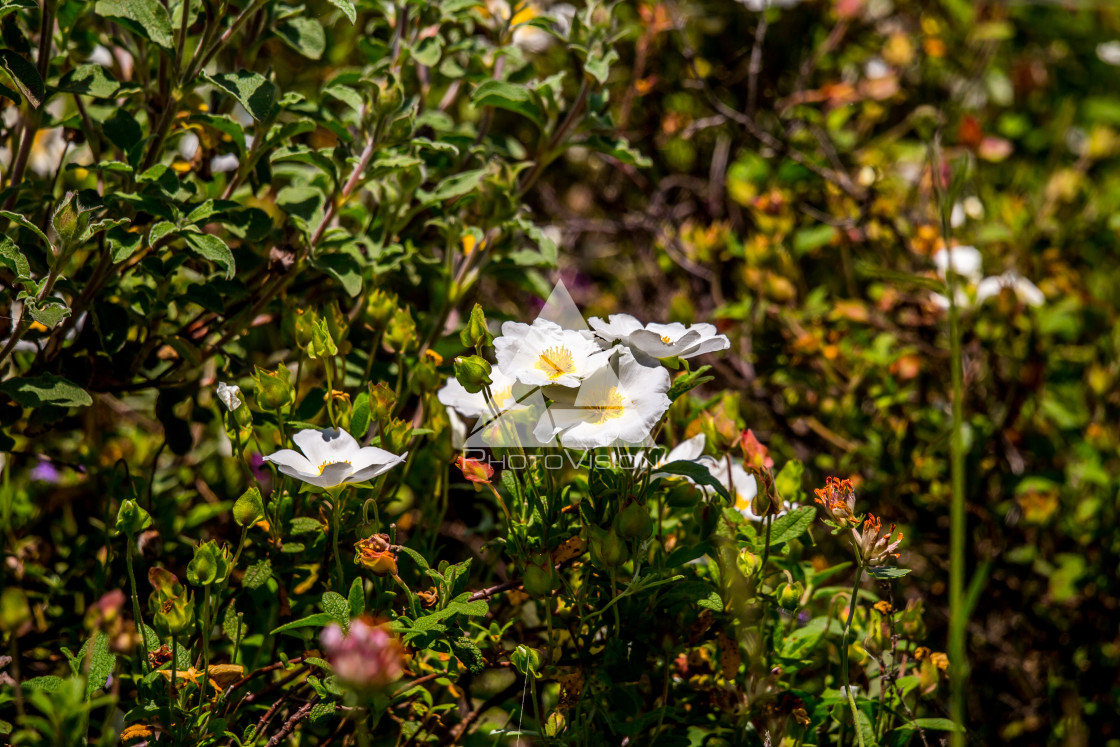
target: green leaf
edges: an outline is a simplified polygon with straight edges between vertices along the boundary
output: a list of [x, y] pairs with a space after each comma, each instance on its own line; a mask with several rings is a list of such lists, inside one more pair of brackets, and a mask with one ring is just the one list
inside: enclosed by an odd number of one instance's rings
[[269, 635], [273, 635], [282, 632], [310, 627], [324, 627], [337, 620], [329, 613], [323, 612], [313, 614], [304, 618], [283, 625], [271, 631]]
[[353, 25], [356, 21], [356, 11], [354, 3], [350, 0], [328, 0], [331, 4], [343, 12], [343, 13]]
[[321, 24], [312, 19], [304, 17], [297, 17], [288, 19], [276, 26], [275, 31], [285, 43], [298, 53], [312, 60], [317, 60], [321, 58], [326, 48], [326, 39], [324, 30]]
[[332, 591], [327, 591], [322, 596], [321, 601], [321, 605], [323, 609], [334, 621], [339, 623], [344, 631], [349, 631], [350, 623], [350, 606], [348, 600], [336, 592]]
[[914, 726], [925, 729], [965, 733], [965, 730], [957, 725], [952, 720], [945, 718], [918, 718], [912, 722]]
[[119, 227], [111, 230], [107, 233], [106, 237], [111, 259], [113, 263], [123, 262], [140, 248], [143, 238], [143, 234], [129, 231]]
[[165, 50], [171, 51], [174, 45], [170, 17], [165, 6], [157, 0], [98, 0], [93, 11], [98, 15], [112, 18], [123, 25], [140, 34]]
[[725, 486], [716, 479], [706, 467], [696, 462], [683, 460], [670, 463], [657, 468], [656, 472], [683, 476], [689, 478], [696, 484], [713, 488], [721, 498], [731, 504], [732, 500]]
[[714, 379], [714, 377], [703, 375], [712, 367], [707, 365], [697, 369], [681, 374], [675, 378], [669, 390], [667, 395], [669, 399], [674, 401], [682, 395], [703, 384]]
[[319, 702], [312, 706], [308, 717], [311, 724], [315, 724], [328, 717], [333, 715], [337, 709], [337, 703], [332, 700], [327, 702]]
[[457, 638], [449, 639], [448, 643], [454, 654], [468, 669], [472, 673], [477, 674], [483, 671], [485, 664], [482, 654], [477, 645], [470, 638], [462, 636]]
[[540, 108], [527, 87], [503, 81], [493, 80], [487, 80], [478, 86], [472, 95], [472, 103], [477, 107], [490, 106], [515, 112], [529, 118], [539, 126], [543, 126], [544, 118]]
[[790, 459], [783, 467], [775, 479], [775, 486], [780, 497], [787, 503], [798, 503], [804, 500], [804, 491], [802, 487], [802, 479], [804, 468], [802, 462], [796, 459]]
[[204, 74], [205, 78], [240, 102], [255, 120], [264, 121], [271, 115], [278, 93], [277, 87], [270, 81], [258, 73], [242, 70], [236, 73], [225, 73], [212, 76]]
[[272, 576], [271, 564], [269, 559], [265, 558], [249, 566], [242, 580], [242, 586], [249, 589], [256, 589], [265, 585]]
[[360, 94], [352, 88], [339, 84], [333, 84], [323, 89], [323, 94], [334, 98], [346, 104], [355, 112], [360, 112], [363, 104], [362, 98]]
[[443, 41], [438, 35], [434, 35], [422, 40], [412, 48], [412, 55], [415, 60], [421, 64], [428, 67], [434, 67], [439, 61], [442, 54]]
[[36, 225], [20, 214], [4, 210], [0, 210], [0, 217], [5, 217], [18, 225], [31, 231], [43, 241], [45, 245], [53, 250], [53, 245], [46, 236]]
[[430, 567], [427, 561], [420, 553], [413, 549], [402, 545], [400, 549], [412, 559], [423, 572], [429, 571]]
[[485, 601], [479, 600], [474, 602], [450, 602], [447, 607], [424, 617], [419, 618], [413, 625], [413, 630], [431, 630], [440, 622], [457, 614], [461, 614], [469, 616], [482, 616], [487, 614], [488, 607]]
[[88, 393], [67, 379], [50, 374], [44, 374], [37, 377], [21, 377], [0, 382], [0, 390], [12, 397], [17, 403], [25, 407], [40, 407], [48, 405], [63, 407], [88, 406], [92, 404], [92, 399]]
[[235, 264], [232, 253], [227, 245], [219, 238], [212, 234], [185, 232], [183, 235], [190, 247], [200, 256], [217, 264], [225, 269], [225, 279], [230, 279], [234, 276]]
[[793, 540], [808, 530], [816, 516], [816, 506], [803, 506], [775, 519], [771, 527], [770, 540], [771, 547]]
[[27, 311], [33, 320], [50, 329], [55, 327], [72, 314], [71, 310], [61, 301], [46, 299], [42, 301], [37, 301], [27, 304]]
[[348, 296], [355, 297], [361, 292], [362, 286], [361, 268], [356, 259], [348, 253], [340, 252], [329, 254], [320, 255], [312, 259], [312, 265], [326, 273], [338, 281]]
[[351, 585], [348, 596], [349, 614], [351, 618], [359, 616], [365, 611], [364, 591], [362, 579], [356, 577]]
[[244, 638], [246, 630], [243, 621], [243, 614], [237, 613], [235, 603], [230, 603], [223, 618], [222, 630], [224, 635], [232, 642], [236, 642]]
[[25, 689], [36, 689], [48, 692], [54, 692], [58, 690], [63, 683], [62, 678], [55, 676], [41, 676], [25, 680], [21, 683], [21, 687]]
[[44, 82], [33, 64], [10, 49], [1, 49], [0, 54], [0, 64], [20, 91], [32, 104], [36, 108], [41, 106], [46, 95]]
[[112, 673], [116, 660], [116, 655], [109, 652], [109, 638], [105, 633], [97, 632], [90, 648], [90, 661], [85, 692], [85, 698], [88, 700], [96, 690], [105, 686], [109, 677]]
[[31, 278], [30, 266], [28, 261], [13, 241], [7, 235], [0, 237], [0, 266], [5, 266], [12, 270], [16, 275], [17, 279], [22, 280]]
[[874, 727], [870, 719], [863, 711], [857, 710], [858, 727], [863, 744], [863, 747], [877, 747], [878, 745], [875, 732]]
[[59, 91], [90, 96], [94, 98], [105, 99], [115, 98], [122, 88], [122, 84], [116, 80], [108, 69], [98, 64], [86, 64], [78, 66], [64, 75], [60, 80], [57, 87]]
[[442, 181], [432, 193], [423, 195], [423, 201], [427, 203], [453, 199], [475, 191], [485, 174], [484, 170], [478, 169], [457, 174]]
[[38, 4], [32, 0], [3, 0], [0, 4], [0, 18], [20, 9], [28, 9], [37, 8]]
[[143, 138], [143, 132], [139, 124], [133, 116], [122, 108], [117, 108], [111, 117], [102, 122], [102, 132], [111, 143], [126, 153], [132, 150]]

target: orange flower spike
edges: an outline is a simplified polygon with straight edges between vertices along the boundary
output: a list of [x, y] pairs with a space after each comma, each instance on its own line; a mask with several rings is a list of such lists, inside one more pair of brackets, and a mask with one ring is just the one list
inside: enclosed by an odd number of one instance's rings
[[833, 521], [843, 524], [848, 523], [854, 524], [859, 523], [854, 514], [855, 496], [853, 482], [849, 479], [841, 479], [831, 476], [826, 479], [826, 487], [819, 489], [815, 489], [815, 502], [823, 506]]

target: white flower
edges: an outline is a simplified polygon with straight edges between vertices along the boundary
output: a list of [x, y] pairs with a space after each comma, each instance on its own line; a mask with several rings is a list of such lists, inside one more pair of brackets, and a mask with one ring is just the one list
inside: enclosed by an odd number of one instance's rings
[[211, 160], [210, 168], [212, 173], [222, 173], [234, 171], [239, 167], [239, 160], [236, 154], [231, 153], [229, 154], [214, 156]]
[[[707, 467], [712, 476], [723, 485], [731, 495], [734, 501], [734, 508], [748, 519], [757, 521], [762, 519], [753, 512], [751, 504], [758, 491], [757, 482], [754, 476], [748, 473], [737, 460], [725, 458], [718, 459], [707, 455], [699, 459], [700, 463]], [[706, 492], [711, 492], [712, 488], [704, 488]]]
[[242, 405], [242, 401], [239, 396], [240, 394], [240, 388], [236, 385], [228, 385], [224, 382], [220, 382], [216, 390], [216, 393], [220, 401], [232, 412]]
[[800, 2], [800, 0], [738, 0], [749, 10], [759, 12], [764, 11], [772, 7], [785, 8], [792, 7]]
[[[482, 391], [471, 394], [452, 376], [437, 394], [438, 400], [446, 407], [451, 408], [466, 418], [492, 414]], [[513, 391], [518, 380], [503, 371], [500, 366], [493, 366], [490, 376], [492, 382], [490, 388], [494, 403], [499, 412], [516, 409], [524, 406], [517, 404]]]
[[650, 359], [658, 359], [674, 357], [691, 358], [702, 354], [724, 350], [731, 346], [727, 336], [717, 334], [716, 326], [709, 324], [696, 324], [688, 327], [679, 323], [664, 324], [652, 323], [643, 326], [635, 317], [625, 314], [612, 314], [606, 322], [597, 317], [590, 318], [589, 323], [597, 337], [608, 345], [618, 341], [632, 349], [641, 363], [648, 363]]
[[1114, 40], [1100, 43], [1096, 48], [1096, 53], [1099, 59], [1109, 65], [1120, 66], [1120, 40]]
[[508, 19], [512, 32], [511, 40], [513, 44], [528, 52], [540, 54], [547, 50], [554, 43], [555, 38], [545, 30], [529, 23], [540, 16], [550, 18], [563, 36], [568, 35], [575, 12], [574, 6], [564, 3], [555, 4], [545, 12], [535, 3], [516, 0], [514, 12], [506, 0], [487, 0], [486, 5], [488, 14], [504, 22]]
[[979, 280], [982, 274], [982, 256], [976, 248], [971, 246], [954, 246], [951, 250], [941, 249], [933, 256], [933, 260], [939, 274], [944, 278], [950, 269], [955, 273], [975, 283]]
[[114, 62], [113, 53], [107, 48], [99, 44], [94, 46], [89, 57], [87, 58], [87, 62], [104, 67], [111, 67]]
[[506, 321], [502, 326], [502, 336], [495, 339], [494, 344], [498, 366], [522, 383], [537, 386], [559, 385], [565, 387], [578, 387], [580, 382], [607, 364], [609, 352], [601, 350], [599, 346], [576, 330], [564, 329], [552, 322], [539, 318], [531, 325]]
[[43, 178], [52, 177], [61, 166], [67, 147], [62, 127], [37, 130], [32, 141], [30, 154], [28, 160], [28, 166], [34, 173]]
[[316, 486], [327, 488], [349, 483], [358, 483], [374, 478], [403, 462], [408, 453], [398, 456], [380, 448], [369, 446], [363, 447], [348, 433], [340, 429], [304, 429], [294, 435], [293, 440], [304, 454], [288, 449], [283, 449], [264, 458], [277, 465], [280, 472]]
[[663, 368], [642, 366], [627, 351], [619, 355], [617, 375], [611, 366], [604, 366], [584, 381], [570, 403], [556, 401], [542, 416], [533, 434], [539, 441], [546, 442], [558, 434], [561, 444], [567, 447], [586, 449], [614, 445], [635, 444], [646, 440], [671, 403], [667, 395], [670, 384], [669, 373]]
[[998, 295], [1005, 288], [1011, 289], [1022, 303], [1032, 306], [1042, 306], [1045, 302], [1045, 297], [1041, 290], [1032, 282], [1013, 271], [1009, 271], [997, 276], [990, 276], [979, 282], [976, 293], [977, 297], [977, 304], [981, 304], [987, 299]]

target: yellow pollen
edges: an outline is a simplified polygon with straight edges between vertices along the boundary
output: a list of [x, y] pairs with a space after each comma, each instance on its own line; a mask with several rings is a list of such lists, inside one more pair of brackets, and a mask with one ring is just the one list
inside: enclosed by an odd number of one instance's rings
[[661, 337], [661, 341], [666, 344], [672, 344], [672, 339], [668, 336], [664, 335], [662, 336]]
[[587, 406], [591, 411], [592, 422], [596, 424], [603, 424], [606, 420], [621, 417], [625, 412], [625, 406], [623, 396], [618, 392], [617, 387], [611, 387], [607, 392], [597, 392], [594, 398], [595, 404]]
[[343, 463], [352, 466], [350, 460], [342, 460], [340, 461], [325, 461], [319, 465], [318, 470], [319, 475], [323, 475], [322, 474], [326, 467], [335, 464], [341, 464]]
[[492, 393], [495, 406], [500, 410], [504, 408], [505, 403], [511, 399], [512, 395], [512, 386]]
[[566, 374], [574, 373], [576, 369], [572, 353], [565, 347], [551, 347], [540, 353], [535, 367], [545, 373], [551, 380], [555, 380]]

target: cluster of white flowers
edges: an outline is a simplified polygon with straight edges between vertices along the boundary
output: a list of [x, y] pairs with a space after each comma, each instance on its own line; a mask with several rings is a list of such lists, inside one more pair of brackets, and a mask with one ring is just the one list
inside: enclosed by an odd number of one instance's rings
[[644, 324], [628, 314], [611, 315], [607, 321], [592, 317], [590, 330], [568, 329], [541, 317], [530, 324], [506, 322], [494, 342], [497, 363], [491, 372], [490, 403], [483, 392], [471, 394], [453, 379], [437, 394], [441, 403], [465, 417], [502, 416], [517, 409], [534, 420], [530, 433], [536, 445], [555, 444], [579, 449], [640, 444], [646, 440], [671, 403], [667, 395], [671, 383], [668, 371], [661, 364], [661, 359], [692, 357], [729, 348], [729, 341], [711, 325]]
[[[980, 305], [990, 298], [998, 296], [1004, 288], [1010, 289], [1021, 303], [1036, 307], [1045, 304], [1045, 296], [1035, 284], [1014, 271], [1007, 271], [1000, 275], [984, 277], [982, 270], [982, 256], [974, 246], [955, 246], [951, 250], [941, 249], [934, 255], [933, 260], [938, 273], [943, 279], [947, 279], [949, 272], [953, 272], [963, 283], [956, 285], [956, 306], [963, 308]], [[943, 308], [949, 308], [949, 299], [943, 295], [935, 293], [931, 295], [934, 303]]]

